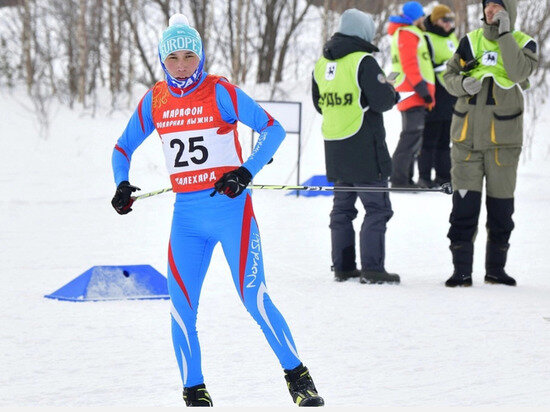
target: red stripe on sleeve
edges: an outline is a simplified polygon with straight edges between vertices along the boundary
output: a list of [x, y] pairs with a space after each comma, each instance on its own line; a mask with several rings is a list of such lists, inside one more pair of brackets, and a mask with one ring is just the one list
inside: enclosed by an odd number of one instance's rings
[[267, 124], [261, 131], [265, 130], [265, 128], [272, 126], [274, 123], [274, 118], [264, 109], [263, 109], [268, 118], [268, 122]]
[[237, 100], [236, 87], [228, 82], [220, 81], [218, 84], [222, 85], [228, 92], [232, 101], [234, 107], [235, 113], [237, 118], [239, 118], [238, 107]]
[[184, 294], [192, 310], [192, 307], [189, 296], [183, 281], [177, 269], [173, 256], [171, 245], [171, 243], [169, 243], [168, 257], [170, 269], [176, 281], [180, 287]]
[[138, 106], [138, 114], [140, 122], [141, 127], [143, 132], [145, 132], [144, 127], [143, 117], [142, 110], [143, 99], [146, 97], [144, 95], [140, 102]]
[[130, 160], [127, 154], [120, 146], [116, 145], [115, 144], [115, 149], [125, 156], [128, 161], [129, 163], [130, 161]]

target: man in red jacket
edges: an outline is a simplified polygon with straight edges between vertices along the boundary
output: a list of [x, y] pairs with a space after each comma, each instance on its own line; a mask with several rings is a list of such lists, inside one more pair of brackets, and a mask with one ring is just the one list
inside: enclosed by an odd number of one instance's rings
[[402, 113], [402, 130], [399, 141], [392, 158], [392, 172], [391, 179], [392, 187], [417, 187], [412, 180], [415, 159], [421, 147], [426, 113], [426, 109], [431, 110], [435, 102], [435, 76], [426, 40], [423, 32], [424, 12], [421, 4], [415, 1], [409, 1], [403, 5], [402, 12], [399, 16], [391, 16], [388, 32], [392, 37], [391, 49], [392, 61], [392, 70], [398, 74], [395, 83], [395, 89], [401, 94], [401, 99], [397, 106]]

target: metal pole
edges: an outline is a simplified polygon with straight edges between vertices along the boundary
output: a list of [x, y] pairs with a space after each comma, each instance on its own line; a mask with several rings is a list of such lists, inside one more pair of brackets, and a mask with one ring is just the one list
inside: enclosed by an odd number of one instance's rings
[[[290, 185], [249, 185], [248, 188], [254, 190], [285, 190], [308, 191], [323, 191], [346, 192], [413, 192], [436, 192], [448, 194], [452, 194], [453, 191], [450, 183], [445, 183], [439, 188], [410, 188], [369, 186], [351, 187], [344, 187], [340, 186], [336, 187], [330, 186], [308, 186], [298, 185], [294, 186]], [[171, 188], [166, 188], [133, 197], [132, 199], [137, 200], [146, 198], [170, 191], [173, 189]]]

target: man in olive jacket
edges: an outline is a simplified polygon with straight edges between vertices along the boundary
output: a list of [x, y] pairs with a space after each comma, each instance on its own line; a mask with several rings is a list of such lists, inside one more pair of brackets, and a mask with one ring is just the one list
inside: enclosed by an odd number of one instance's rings
[[[323, 55], [316, 64], [313, 75], [312, 88], [313, 102], [318, 112], [323, 115], [322, 133], [324, 138], [327, 178], [337, 186], [372, 186], [387, 187], [391, 168], [391, 161], [385, 139], [385, 131], [382, 113], [392, 108], [396, 101], [396, 93], [371, 53], [379, 51], [372, 43], [375, 31], [374, 23], [370, 15], [355, 9], [349, 9], [342, 14], [338, 31], [323, 47]], [[335, 192], [333, 207], [330, 217], [333, 268], [337, 282], [353, 277], [360, 277], [361, 283], [400, 283], [399, 275], [387, 273], [384, 266], [386, 224], [393, 214], [388, 192]], [[358, 212], [354, 205], [358, 196], [366, 211], [360, 234], [361, 271], [356, 269], [355, 246], [355, 234], [352, 222]]]
[[461, 39], [457, 52], [449, 62], [444, 76], [445, 86], [450, 93], [458, 97], [453, 114], [451, 129], [452, 148], [451, 153], [452, 168], [451, 175], [454, 191], [448, 236], [453, 257], [454, 273], [446, 282], [446, 286], [470, 286], [472, 282], [473, 244], [477, 230], [483, 184], [485, 178], [487, 218], [486, 272], [485, 282], [515, 286], [515, 280], [506, 274], [504, 268], [509, 247], [509, 239], [514, 226], [512, 219], [517, 170], [523, 137], [523, 118], [524, 102], [522, 90], [528, 87], [528, 78], [535, 70], [538, 62], [536, 41], [514, 28], [517, 14], [517, 0], [482, 0], [484, 15], [483, 28], [471, 32]]

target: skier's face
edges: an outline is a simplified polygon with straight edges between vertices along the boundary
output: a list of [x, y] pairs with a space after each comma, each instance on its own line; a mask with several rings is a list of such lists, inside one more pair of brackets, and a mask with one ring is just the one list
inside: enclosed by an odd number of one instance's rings
[[488, 1], [484, 9], [484, 13], [486, 17], [486, 23], [490, 25], [495, 24], [494, 17], [496, 13], [504, 9], [505, 8], [501, 5], [490, 1]]
[[199, 57], [194, 53], [190, 51], [177, 51], [168, 55], [164, 63], [167, 70], [172, 77], [178, 80], [184, 80], [190, 77], [194, 72], [197, 68], [200, 62]]

